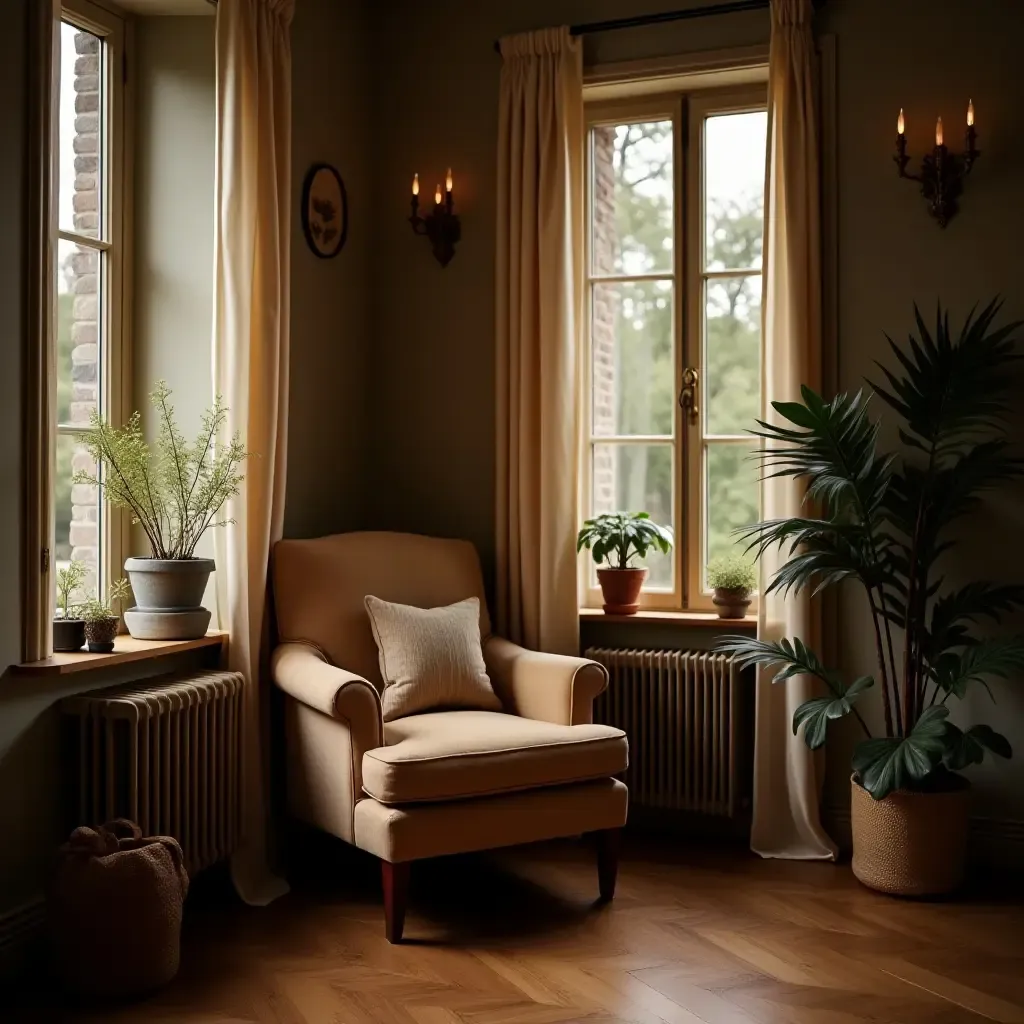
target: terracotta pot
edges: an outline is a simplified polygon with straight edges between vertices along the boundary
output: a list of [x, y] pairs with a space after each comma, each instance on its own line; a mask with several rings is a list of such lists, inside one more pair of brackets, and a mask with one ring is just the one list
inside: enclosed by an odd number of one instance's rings
[[603, 609], [606, 614], [631, 615], [638, 611], [638, 598], [648, 573], [646, 568], [621, 569], [607, 568], [598, 568], [597, 573], [604, 599]]
[[742, 588], [715, 588], [713, 596], [713, 600], [720, 618], [727, 619], [744, 618], [751, 603], [749, 589]]
[[87, 621], [85, 625], [85, 638], [87, 642], [89, 653], [108, 653], [114, 650], [114, 640], [117, 634], [119, 623], [118, 617], [112, 616], [106, 618]]
[[853, 840], [853, 872], [862, 883], [881, 892], [905, 896], [924, 896], [944, 894], [956, 890], [964, 877], [969, 818], [970, 784], [960, 776], [952, 775], [949, 789], [932, 792], [897, 791], [876, 802], [853, 775], [851, 779], [851, 813]]

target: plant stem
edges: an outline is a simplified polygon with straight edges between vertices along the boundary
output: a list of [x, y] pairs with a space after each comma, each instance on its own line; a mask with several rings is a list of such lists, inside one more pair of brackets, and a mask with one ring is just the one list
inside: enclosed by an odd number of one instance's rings
[[875, 634], [877, 660], [882, 677], [883, 691], [883, 705], [885, 717], [885, 724], [887, 736], [891, 737], [895, 735], [893, 729], [893, 716], [890, 704], [890, 685], [883, 648], [882, 634], [879, 622], [879, 615], [875, 602], [873, 588], [866, 588], [872, 616], [872, 620]]

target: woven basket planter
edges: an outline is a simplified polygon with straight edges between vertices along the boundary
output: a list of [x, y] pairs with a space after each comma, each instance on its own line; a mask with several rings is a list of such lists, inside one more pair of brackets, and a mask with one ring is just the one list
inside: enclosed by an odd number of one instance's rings
[[964, 877], [969, 817], [970, 787], [967, 781], [957, 777], [956, 787], [945, 791], [925, 793], [897, 791], [876, 802], [853, 776], [851, 780], [851, 813], [853, 840], [853, 872], [862, 883], [881, 892], [903, 896], [933, 896], [951, 892], [960, 885]]

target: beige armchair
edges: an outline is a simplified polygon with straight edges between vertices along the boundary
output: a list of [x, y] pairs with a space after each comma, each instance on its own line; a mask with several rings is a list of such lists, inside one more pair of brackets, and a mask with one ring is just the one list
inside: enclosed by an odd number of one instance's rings
[[[286, 693], [287, 792], [293, 815], [377, 856], [382, 862], [387, 938], [394, 943], [401, 939], [411, 861], [585, 833], [597, 833], [600, 895], [607, 900], [614, 894], [619, 832], [627, 815], [627, 788], [613, 777], [627, 768], [627, 740], [621, 731], [592, 723], [592, 701], [608, 684], [604, 667], [587, 660], [531, 652], [491, 634], [477, 553], [468, 542], [394, 533], [370, 532], [278, 542], [273, 555], [273, 582], [279, 638], [272, 661], [274, 682]], [[379, 658], [363, 602], [366, 594], [419, 607], [440, 607], [474, 595], [480, 597], [480, 627], [487, 670], [504, 712], [453, 710], [414, 715], [384, 723], [381, 719]]]

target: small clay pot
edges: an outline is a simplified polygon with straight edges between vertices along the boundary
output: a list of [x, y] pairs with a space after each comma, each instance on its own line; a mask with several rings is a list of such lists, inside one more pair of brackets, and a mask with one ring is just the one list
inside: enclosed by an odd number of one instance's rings
[[85, 643], [85, 623], [83, 619], [72, 618], [64, 619], [53, 619], [53, 652], [76, 652], [81, 650]]
[[114, 640], [118, 632], [119, 618], [115, 616], [87, 621], [85, 625], [85, 636], [89, 653], [111, 653], [114, 649]]
[[633, 615], [639, 610], [638, 598], [648, 573], [646, 568], [617, 569], [612, 568], [598, 568], [597, 573], [604, 600], [603, 610], [606, 614], [623, 615]]
[[713, 600], [720, 618], [727, 619], [733, 619], [744, 618], [751, 603], [750, 592], [747, 588], [715, 588], [713, 596]]

